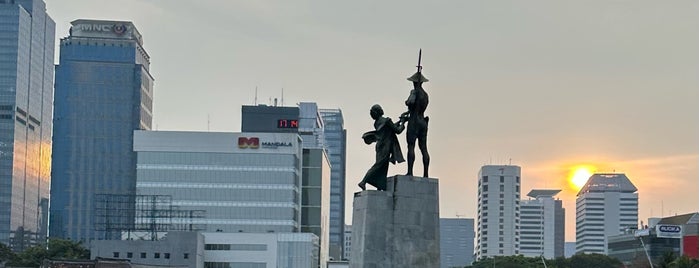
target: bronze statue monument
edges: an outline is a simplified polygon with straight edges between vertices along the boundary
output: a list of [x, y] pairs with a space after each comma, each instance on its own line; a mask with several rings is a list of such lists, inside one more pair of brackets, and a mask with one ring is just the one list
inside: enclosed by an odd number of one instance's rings
[[424, 169], [423, 177], [427, 178], [430, 158], [427, 148], [427, 135], [429, 118], [424, 115], [429, 102], [428, 94], [422, 87], [422, 83], [429, 81], [421, 74], [421, 50], [420, 50], [417, 68], [417, 72], [407, 79], [413, 82], [414, 87], [405, 103], [409, 110], [400, 115], [399, 120], [396, 124], [389, 117], [383, 117], [384, 112], [381, 106], [376, 104], [371, 107], [370, 114], [374, 121], [375, 130], [365, 133], [362, 137], [367, 145], [376, 142], [376, 161], [358, 185], [362, 190], [366, 190], [367, 183], [374, 186], [379, 190], [386, 191], [386, 186], [389, 163], [400, 163], [405, 161], [397, 137], [405, 128], [407, 122], [407, 131], [406, 135], [408, 147], [408, 169], [407, 176], [413, 176], [413, 166], [415, 159], [415, 149], [416, 141], [421, 152]]
[[413, 176], [413, 166], [415, 159], [415, 147], [416, 139], [422, 156], [423, 166], [424, 168], [423, 177], [428, 177], [428, 170], [430, 161], [430, 157], [427, 148], [427, 137], [429, 117], [426, 117], [424, 114], [429, 102], [429, 96], [423, 88], [422, 83], [430, 81], [421, 74], [422, 67], [421, 64], [421, 51], [420, 49], [417, 68], [417, 72], [406, 80], [413, 81], [414, 89], [411, 90], [408, 99], [404, 102], [408, 108], [408, 112], [404, 113], [401, 117], [408, 117], [408, 124], [406, 134], [408, 149], [407, 158], [408, 156], [408, 171], [406, 175]]
[[397, 134], [399, 134], [404, 130], [405, 118], [401, 117], [398, 123], [394, 123], [389, 117], [383, 117], [384, 111], [380, 105], [376, 104], [370, 108], [370, 115], [374, 120], [374, 126], [375, 130], [364, 133], [362, 137], [367, 145], [376, 142], [375, 148], [376, 152], [376, 161], [366, 174], [363, 179], [358, 185], [362, 190], [366, 190], [366, 184], [368, 183], [373, 186], [382, 191], [386, 190], [387, 175], [389, 163], [400, 163], [405, 161], [398, 141]]

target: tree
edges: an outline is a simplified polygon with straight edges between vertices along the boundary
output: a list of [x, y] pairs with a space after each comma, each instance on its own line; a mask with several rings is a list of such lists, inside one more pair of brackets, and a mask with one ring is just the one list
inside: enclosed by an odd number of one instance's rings
[[615, 268], [622, 267], [622, 263], [618, 260], [614, 258], [605, 255], [592, 253], [594, 254], [576, 254], [570, 258], [570, 268], [587, 268], [591, 267], [600, 268]]
[[10, 248], [6, 245], [2, 243], [0, 243], [0, 267], [4, 267], [6, 263], [15, 258], [15, 255]]
[[673, 251], [668, 251], [664, 253], [658, 262], [657, 265], [658, 268], [668, 268], [672, 267], [672, 264], [677, 258]]
[[695, 268], [699, 267], [699, 260], [690, 258], [685, 255], [683, 255], [672, 262], [669, 267], [678, 268]]
[[81, 242], [76, 242], [68, 240], [58, 239], [50, 239], [48, 245], [48, 250], [47, 254], [48, 258], [53, 259], [61, 259], [82, 260], [90, 258], [90, 250], [81, 245]]
[[44, 259], [62, 259], [71, 260], [88, 259], [90, 258], [90, 254], [89, 250], [82, 246], [80, 242], [74, 242], [69, 240], [55, 239], [49, 239], [48, 246], [37, 246], [29, 248], [18, 254], [7, 263], [8, 266], [27, 267], [39, 267]]

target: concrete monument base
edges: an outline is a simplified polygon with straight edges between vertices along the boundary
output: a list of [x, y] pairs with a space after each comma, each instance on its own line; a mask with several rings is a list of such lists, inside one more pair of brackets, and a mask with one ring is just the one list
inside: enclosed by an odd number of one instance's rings
[[358, 192], [354, 194], [350, 265], [351, 268], [425, 268], [440, 267], [439, 218], [439, 188], [437, 179], [411, 176], [396, 176], [388, 178], [386, 191], [380, 191], [370, 190]]

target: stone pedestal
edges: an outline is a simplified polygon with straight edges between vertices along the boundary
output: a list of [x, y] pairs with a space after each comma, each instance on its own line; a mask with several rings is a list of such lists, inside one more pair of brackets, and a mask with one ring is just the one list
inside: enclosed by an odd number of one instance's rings
[[439, 236], [439, 208], [438, 179], [408, 176], [395, 176], [388, 178], [387, 191], [368, 190], [355, 193], [353, 207], [352, 240], [350, 268], [406, 268], [410, 267], [423, 268], [440, 267]]

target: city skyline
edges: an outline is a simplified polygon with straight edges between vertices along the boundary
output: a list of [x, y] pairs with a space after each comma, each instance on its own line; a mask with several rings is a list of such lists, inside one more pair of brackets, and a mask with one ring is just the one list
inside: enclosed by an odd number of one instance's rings
[[[440, 179], [441, 217], [460, 215], [476, 218], [477, 171], [484, 164], [515, 164], [522, 167], [522, 193], [535, 188], [561, 188], [560, 196], [567, 211], [574, 211], [576, 190], [567, 180], [574, 167], [590, 165], [595, 172], [625, 172], [639, 189], [639, 219], [696, 211], [698, 184], [699, 111], [698, 72], [699, 18], [694, 16], [699, 6], [691, 1], [681, 1], [671, 4], [637, 0], [631, 7], [616, 2], [566, 3], [547, 1], [490, 3], [486, 1], [393, 4], [364, 2], [342, 3], [307, 2], [303, 4], [279, 2], [233, 3], [217, 1], [141, 1], [121, 2], [97, 1], [72, 1], [68, 3], [47, 2], [48, 13], [56, 20], [56, 37], [68, 36], [69, 21], [86, 18], [134, 21], [145, 37], [145, 48], [154, 60], [152, 72], [156, 78], [153, 129], [239, 131], [240, 106], [254, 104], [256, 87], [259, 103], [271, 104], [274, 97], [288, 106], [307, 100], [343, 110], [347, 132], [347, 196], [358, 190], [355, 185], [372, 162], [373, 148], [362, 143], [360, 134], [372, 128], [367, 109], [378, 102], [394, 120], [406, 108], [403, 104], [411, 85], [404, 79], [413, 73], [418, 49], [423, 48], [424, 73], [431, 80], [424, 85], [432, 100], [426, 112], [430, 117], [431, 175]], [[574, 214], [567, 214], [566, 241], [574, 241]], [[406, 165], [390, 166], [389, 174], [404, 174]], [[404, 136], [399, 137], [404, 149]]]

